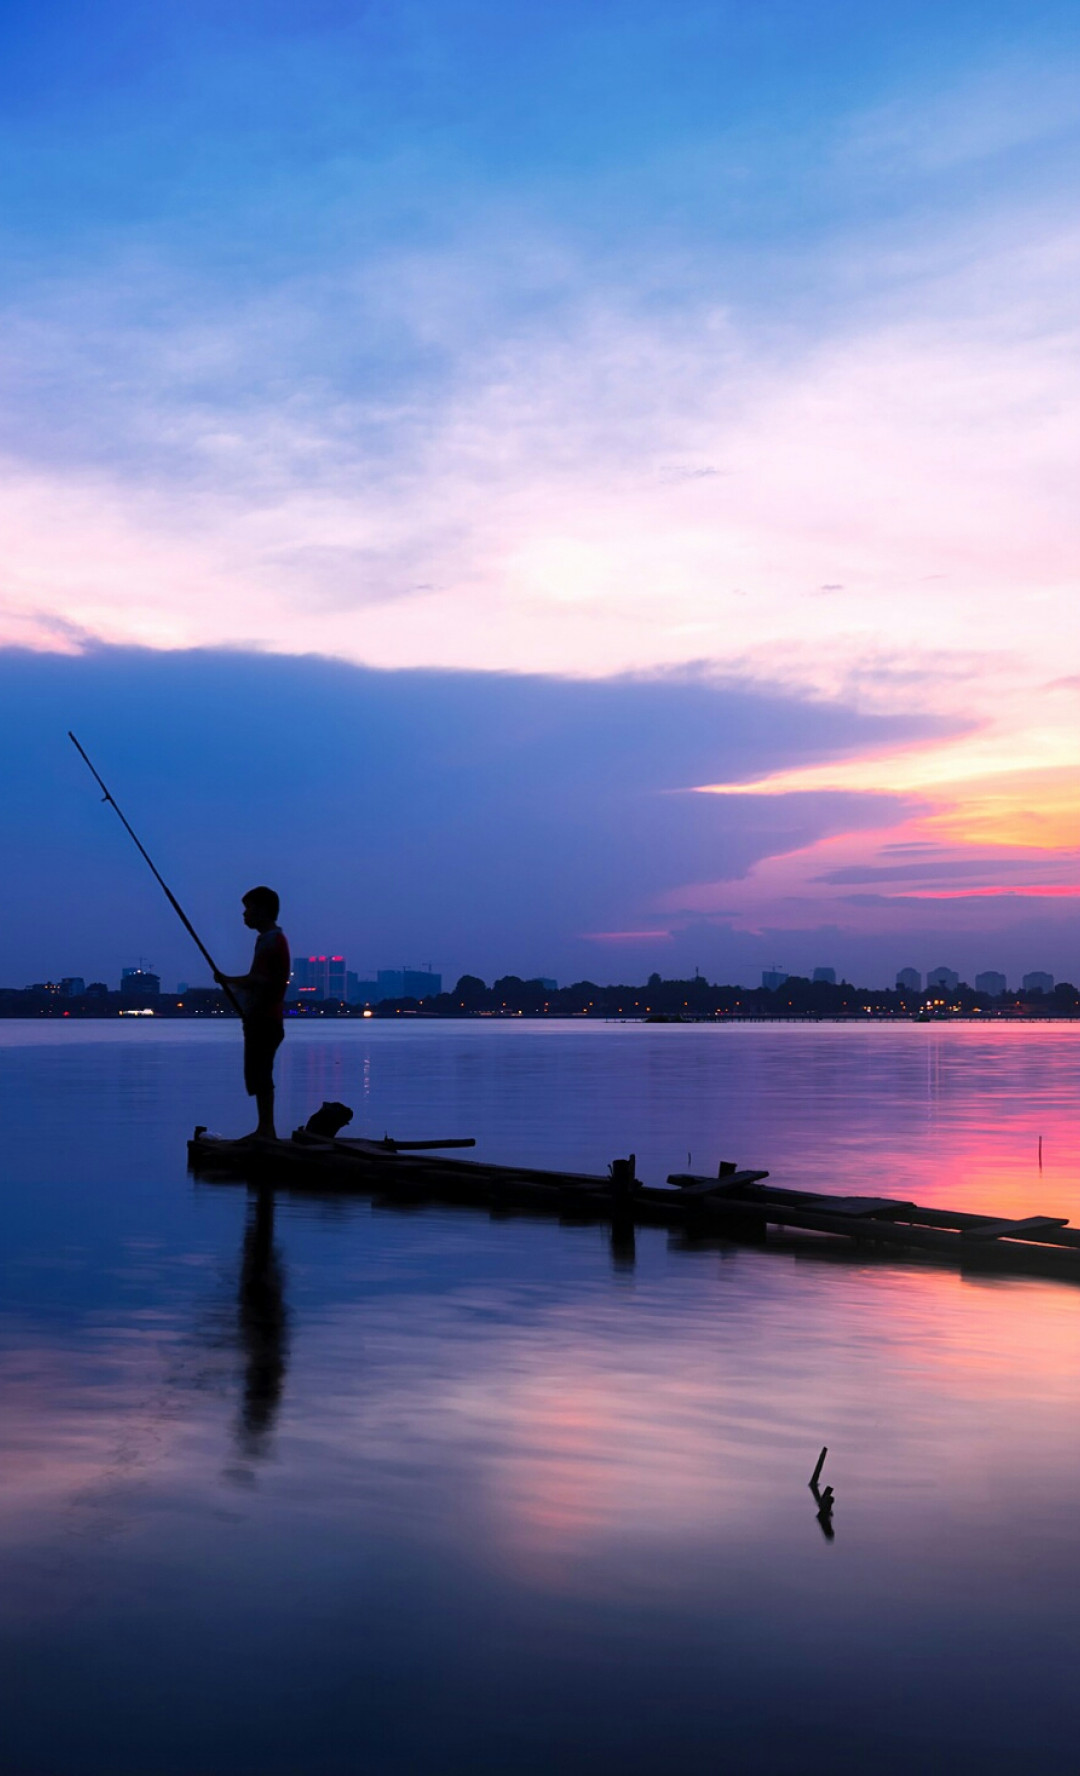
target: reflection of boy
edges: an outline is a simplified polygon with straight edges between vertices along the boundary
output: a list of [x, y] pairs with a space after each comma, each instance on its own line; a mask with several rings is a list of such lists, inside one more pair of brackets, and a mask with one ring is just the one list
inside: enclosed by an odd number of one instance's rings
[[257, 1136], [275, 1138], [273, 1069], [276, 1052], [284, 1036], [284, 1001], [292, 964], [287, 940], [277, 924], [280, 902], [276, 891], [261, 885], [243, 895], [244, 923], [258, 933], [250, 970], [246, 975], [228, 976], [216, 971], [214, 980], [235, 990], [240, 998], [244, 1036], [244, 1076], [247, 1093], [255, 1097], [258, 1114]]

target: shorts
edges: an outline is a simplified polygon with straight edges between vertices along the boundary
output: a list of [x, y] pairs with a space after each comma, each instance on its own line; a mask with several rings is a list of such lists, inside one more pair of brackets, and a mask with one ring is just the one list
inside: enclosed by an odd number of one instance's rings
[[253, 1019], [244, 1021], [244, 1081], [248, 1095], [257, 1096], [273, 1089], [273, 1067], [277, 1050], [284, 1038], [283, 1024], [273, 1019]]

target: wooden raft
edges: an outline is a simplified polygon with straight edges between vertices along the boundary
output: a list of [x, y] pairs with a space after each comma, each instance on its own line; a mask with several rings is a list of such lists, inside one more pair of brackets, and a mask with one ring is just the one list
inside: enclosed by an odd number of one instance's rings
[[1002, 1242], [1009, 1248], [1017, 1242], [1075, 1255], [1080, 1264], [1080, 1230], [1070, 1227], [1066, 1216], [1035, 1215], [1022, 1218], [993, 1217], [966, 1211], [926, 1207], [902, 1199], [825, 1194], [746, 1183], [736, 1179], [704, 1179], [688, 1174], [672, 1174], [668, 1182], [688, 1189], [707, 1188], [712, 1209], [719, 1217], [755, 1215], [767, 1224], [826, 1232], [885, 1245], [916, 1246], [931, 1250], [966, 1252]]
[[839, 1237], [860, 1247], [901, 1253], [922, 1251], [980, 1268], [1023, 1270], [1080, 1278], [1080, 1232], [1062, 1216], [994, 1217], [881, 1196], [829, 1194], [767, 1185], [768, 1172], [722, 1164], [718, 1176], [672, 1173], [662, 1186], [638, 1180], [633, 1156], [613, 1161], [607, 1175], [567, 1173], [455, 1157], [453, 1150], [474, 1147], [473, 1139], [415, 1141], [313, 1136], [299, 1129], [289, 1141], [228, 1141], [199, 1128], [189, 1144], [189, 1164], [194, 1176], [213, 1182], [248, 1182], [316, 1194], [349, 1193], [402, 1202], [451, 1201], [485, 1206], [493, 1212], [555, 1212], [560, 1218], [678, 1227], [691, 1237], [706, 1235], [761, 1242], [769, 1228]]

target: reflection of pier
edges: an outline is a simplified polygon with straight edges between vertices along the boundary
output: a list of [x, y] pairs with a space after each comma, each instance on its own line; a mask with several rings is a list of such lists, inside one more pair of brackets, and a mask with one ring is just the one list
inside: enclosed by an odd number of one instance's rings
[[274, 1239], [274, 1192], [263, 1186], [253, 1198], [244, 1237], [238, 1296], [238, 1333], [244, 1364], [243, 1391], [237, 1427], [238, 1440], [245, 1455], [254, 1458], [265, 1454], [279, 1408], [287, 1366], [287, 1311], [284, 1298], [284, 1269]]
[[412, 1142], [317, 1136], [301, 1130], [289, 1141], [226, 1141], [199, 1130], [188, 1146], [192, 1171], [206, 1179], [247, 1181], [319, 1195], [366, 1194], [379, 1200], [418, 1204], [428, 1200], [487, 1206], [494, 1212], [547, 1212], [569, 1221], [607, 1221], [612, 1227], [614, 1256], [629, 1256], [635, 1226], [677, 1227], [689, 1238], [716, 1235], [732, 1240], [763, 1240], [768, 1228], [837, 1236], [859, 1248], [899, 1255], [921, 1251], [973, 1268], [1033, 1272], [1080, 1280], [1080, 1229], [1069, 1227], [1063, 1216], [1037, 1215], [1015, 1218], [925, 1206], [889, 1197], [830, 1194], [766, 1185], [767, 1171], [740, 1171], [724, 1162], [715, 1177], [677, 1173], [658, 1186], [638, 1179], [633, 1156], [613, 1161], [607, 1176], [567, 1173], [457, 1158], [444, 1150], [474, 1145], [468, 1140]]

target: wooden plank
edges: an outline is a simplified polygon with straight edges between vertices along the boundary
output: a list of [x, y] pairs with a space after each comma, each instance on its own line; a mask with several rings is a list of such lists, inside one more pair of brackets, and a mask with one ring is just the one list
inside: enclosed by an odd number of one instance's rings
[[1023, 1219], [1012, 1220], [995, 1218], [964, 1229], [960, 1237], [965, 1240], [982, 1240], [1030, 1235], [1064, 1227], [1067, 1223], [1068, 1217], [1031, 1216]]
[[354, 1162], [358, 1177], [377, 1172], [388, 1186], [394, 1179], [423, 1181], [425, 1175], [512, 1187], [523, 1182], [545, 1187], [554, 1194], [559, 1191], [597, 1192], [610, 1195], [611, 1181], [609, 1177], [558, 1172], [544, 1169], [507, 1166], [480, 1160], [441, 1156], [441, 1152], [399, 1152], [380, 1141], [366, 1141], [358, 1137], [330, 1139], [305, 1135], [303, 1140], [276, 1143], [276, 1151], [295, 1168], [303, 1169], [313, 1158], [328, 1165], [335, 1163], [344, 1174]]
[[334, 1138], [339, 1147], [362, 1152], [374, 1150], [383, 1153], [435, 1151], [472, 1148], [477, 1144], [475, 1138], [454, 1138], [442, 1140], [400, 1141], [388, 1136], [379, 1141], [358, 1137], [339, 1136]]
[[[995, 1256], [1007, 1269], [1057, 1265], [1056, 1275], [1078, 1275], [1080, 1252], [1053, 1246], [1053, 1238], [1061, 1229], [1047, 1228], [1043, 1244], [1021, 1245], [1023, 1234], [1008, 1243], [996, 1240], [966, 1240], [959, 1234], [905, 1222], [869, 1217], [858, 1220], [812, 1208], [806, 1204], [769, 1204], [761, 1213], [775, 1227], [803, 1227], [811, 1233], [842, 1234], [857, 1243], [868, 1240], [875, 1244], [929, 1250], [964, 1260], [962, 1255], [978, 1253], [984, 1263]], [[744, 1202], [733, 1202], [727, 1197], [712, 1197], [706, 1205], [721, 1222], [752, 1206], [750, 1197]], [[1028, 1240], [1039, 1240], [1038, 1233], [1027, 1233]]]
[[[822, 1195], [813, 1199], [823, 1212], [855, 1218], [904, 1218], [916, 1208], [916, 1204], [897, 1199], [853, 1196], [847, 1197]], [[805, 1199], [808, 1207], [810, 1199]]]
[[515, 1167], [473, 1160], [406, 1154], [399, 1156], [384, 1152], [373, 1156], [385, 1169], [386, 1176], [421, 1177], [426, 1173], [483, 1181], [495, 1186], [505, 1185], [512, 1187], [520, 1183], [533, 1184], [553, 1192], [571, 1192], [611, 1194], [611, 1178], [595, 1175], [566, 1173], [537, 1168]]
[[[863, 1220], [901, 1220], [915, 1227], [948, 1228], [972, 1238], [1014, 1237], [1034, 1239], [1067, 1227], [1068, 1217], [1035, 1216], [1013, 1219], [1001, 1217], [989, 1218], [968, 1212], [927, 1209], [905, 1199], [835, 1195], [758, 1186], [748, 1196], [746, 1205], [768, 1214], [771, 1207], [798, 1207], [807, 1212]], [[681, 1185], [684, 1194], [719, 1197], [738, 1196], [754, 1180], [766, 1174], [739, 1173], [735, 1177], [715, 1180], [697, 1178], [687, 1174], [671, 1174], [667, 1182]], [[1061, 1244], [1080, 1244], [1080, 1230], [1069, 1229]]]
[[[680, 1197], [693, 1198], [740, 1195], [744, 1191], [768, 1177], [768, 1172], [747, 1170], [718, 1178], [705, 1178], [684, 1174], [669, 1175], [667, 1183], [680, 1185]], [[761, 1206], [755, 1200], [754, 1207]]]
[[802, 1206], [808, 1210], [856, 1218], [905, 1218], [918, 1210], [913, 1202], [893, 1198], [832, 1195], [759, 1186], [760, 1180], [768, 1177], [769, 1173], [747, 1171], [717, 1179], [702, 1178], [688, 1174], [669, 1174], [668, 1183], [680, 1186], [681, 1194], [689, 1196], [737, 1197], [748, 1191], [747, 1204], [756, 1210], [768, 1212], [769, 1205]]
[[[914, 1225], [932, 1229], [945, 1229], [960, 1233], [1003, 1219], [964, 1211], [916, 1206], [910, 1213], [910, 1220]], [[1080, 1229], [1069, 1226], [1066, 1218], [1056, 1217], [1033, 1217], [1034, 1222], [1041, 1224], [1028, 1232], [1022, 1231], [1023, 1223], [1015, 1222], [1012, 1237], [1018, 1240], [1037, 1240], [1064, 1247], [1080, 1249]]]

